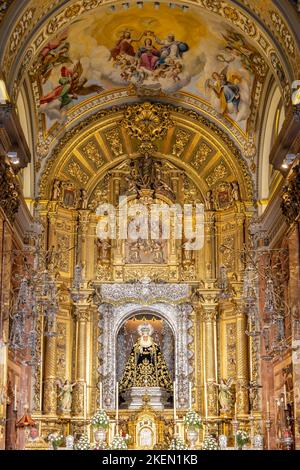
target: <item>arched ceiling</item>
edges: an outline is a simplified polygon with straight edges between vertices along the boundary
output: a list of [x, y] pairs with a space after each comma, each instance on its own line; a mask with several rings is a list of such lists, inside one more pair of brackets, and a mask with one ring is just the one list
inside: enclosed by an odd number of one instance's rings
[[[220, 130], [207, 119], [202, 119], [199, 115], [180, 108], [176, 108], [169, 105], [163, 106], [164, 116], [160, 115], [161, 105], [145, 104], [128, 107], [121, 107], [99, 112], [96, 119], [84, 120], [84, 126], [80, 125], [80, 131], [75, 126], [61, 141], [48, 161], [40, 183], [40, 200], [51, 200], [53, 181], [57, 178], [64, 181], [70, 181], [77, 189], [85, 188], [91, 201], [93, 197], [102, 186], [102, 180], [107, 173], [132, 159], [138, 158], [140, 154], [140, 147], [139, 142], [144, 140], [142, 134], [139, 139], [132, 135], [124, 123], [125, 114], [129, 112], [130, 120], [137, 119], [137, 130], [143, 129], [139, 118], [140, 113], [145, 113], [146, 119], [159, 119], [157, 127], [161, 128], [165, 126], [166, 132], [163, 139], [155, 138], [152, 154], [155, 158], [161, 159], [183, 170], [195, 184], [203, 201], [208, 191], [213, 190], [222, 182], [230, 183], [234, 181], [240, 181], [240, 192], [243, 201], [250, 204], [253, 199], [253, 186], [250, 174], [238, 148], [232, 142], [225, 133], [220, 134]], [[147, 146], [150, 142], [149, 136], [145, 136]]]
[[[34, 160], [39, 179], [48, 166], [48, 160], [57, 154], [57, 143], [75, 129], [80, 132], [82, 121], [95, 122], [101, 110], [148, 99], [176, 105], [192, 111], [218, 128], [220, 141], [224, 133], [242, 153], [246, 167], [255, 185], [258, 160], [257, 124], [261, 116], [271, 80], [275, 80], [281, 92], [283, 105], [287, 108], [291, 105], [291, 82], [299, 76], [299, 41], [293, 26], [294, 11], [289, 2], [246, 0], [203, 0], [180, 2], [135, 2], [95, 0], [32, 0], [20, 2], [7, 1], [1, 13], [0, 43], [2, 71], [13, 101], [17, 99], [18, 93], [22, 90], [29, 109], [34, 111], [33, 120], [36, 154]], [[221, 81], [226, 81], [226, 91], [221, 91]]]

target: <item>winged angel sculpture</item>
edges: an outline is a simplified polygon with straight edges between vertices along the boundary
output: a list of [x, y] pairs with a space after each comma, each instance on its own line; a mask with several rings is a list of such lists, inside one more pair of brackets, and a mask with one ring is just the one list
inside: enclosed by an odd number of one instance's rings
[[59, 379], [56, 382], [56, 384], [59, 388], [59, 394], [58, 396], [60, 400], [61, 407], [61, 411], [65, 413], [69, 413], [71, 410], [72, 402], [72, 398], [73, 388], [76, 384], [76, 382], [72, 384], [67, 380], [64, 382]]
[[222, 379], [221, 380], [220, 384], [217, 383], [213, 384], [219, 388], [219, 390], [218, 397], [222, 412], [229, 412], [232, 408], [234, 402], [233, 395], [230, 389], [233, 383], [233, 378], [230, 378], [226, 380]]

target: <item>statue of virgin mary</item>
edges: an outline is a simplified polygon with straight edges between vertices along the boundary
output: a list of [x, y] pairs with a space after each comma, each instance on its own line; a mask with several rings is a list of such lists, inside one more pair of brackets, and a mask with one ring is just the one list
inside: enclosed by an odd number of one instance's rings
[[143, 324], [138, 327], [139, 338], [133, 347], [125, 367], [122, 379], [119, 385], [120, 391], [124, 391], [134, 387], [159, 387], [171, 392], [173, 388], [171, 378], [166, 364], [160, 349], [158, 345], [154, 341], [152, 337], [153, 331], [153, 327], [149, 324]]

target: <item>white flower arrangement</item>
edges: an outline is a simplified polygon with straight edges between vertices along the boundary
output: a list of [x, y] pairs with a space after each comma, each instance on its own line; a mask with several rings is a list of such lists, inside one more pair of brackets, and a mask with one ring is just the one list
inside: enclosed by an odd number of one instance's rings
[[109, 447], [110, 450], [115, 450], [122, 449], [124, 450], [128, 448], [127, 445], [127, 443], [124, 437], [120, 436], [115, 436], [112, 441], [111, 445]]
[[79, 440], [77, 444], [75, 446], [75, 450], [79, 450], [83, 451], [86, 450], [90, 450], [90, 443], [87, 435], [82, 435]]
[[105, 428], [104, 429], [109, 427], [109, 418], [105, 411], [100, 409], [96, 411], [91, 420], [91, 422], [92, 426], [98, 429], [103, 428]]
[[186, 450], [187, 448], [187, 447], [181, 437], [176, 437], [174, 439], [173, 437], [169, 450]]
[[218, 443], [216, 439], [213, 436], [209, 435], [205, 437], [203, 442], [202, 445], [202, 450], [209, 451], [219, 450], [218, 449]]
[[48, 438], [47, 438], [49, 443], [51, 444], [54, 450], [55, 450], [60, 446], [62, 445], [64, 440], [64, 436], [62, 434], [58, 433], [54, 432], [56, 433], [53, 433], [49, 434]]
[[244, 445], [248, 443], [250, 439], [249, 436], [249, 435], [246, 431], [242, 430], [238, 430], [236, 434], [236, 439], [237, 445], [239, 449], [242, 449]]
[[195, 410], [191, 410], [189, 411], [188, 411], [185, 417], [184, 424], [190, 428], [198, 429], [202, 428], [203, 424], [202, 425], [202, 420], [199, 414], [194, 411]]

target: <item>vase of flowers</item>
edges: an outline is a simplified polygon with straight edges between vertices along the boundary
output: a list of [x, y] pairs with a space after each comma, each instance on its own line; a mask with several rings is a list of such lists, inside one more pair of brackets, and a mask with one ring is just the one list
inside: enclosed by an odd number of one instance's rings
[[202, 450], [209, 451], [218, 450], [218, 444], [217, 440], [211, 435], [209, 435], [205, 437], [202, 445]]
[[184, 423], [187, 427], [187, 438], [190, 444], [190, 449], [195, 449], [196, 444], [198, 437], [199, 429], [203, 428], [202, 420], [198, 413], [197, 413], [193, 410], [189, 410], [185, 417]]
[[126, 439], [124, 437], [120, 436], [115, 436], [113, 439], [109, 448], [111, 450], [118, 450], [120, 449], [125, 450], [128, 448]]
[[184, 424], [189, 428], [191, 428], [197, 430], [201, 429], [203, 427], [202, 420], [199, 414], [194, 411], [195, 410], [191, 410], [189, 411], [188, 411], [185, 417]]
[[238, 430], [236, 434], [236, 443], [238, 450], [243, 450], [243, 448], [248, 442], [249, 444], [249, 436], [247, 432], [243, 430]]
[[48, 436], [49, 448], [51, 450], [57, 450], [59, 446], [61, 446], [63, 443], [64, 438], [63, 435], [55, 432], [56, 433], [52, 433]]
[[172, 439], [172, 441], [169, 450], [186, 450], [187, 448], [187, 447], [182, 439], [178, 436], [177, 436]]
[[79, 440], [75, 446], [75, 450], [79, 450], [83, 451], [86, 450], [90, 450], [90, 443], [87, 435], [83, 434], [80, 438]]
[[94, 435], [95, 441], [97, 445], [101, 445], [106, 441], [106, 437], [107, 429], [109, 426], [109, 418], [105, 411], [103, 410], [97, 410], [95, 414], [94, 414], [92, 418], [91, 423], [94, 429]]

